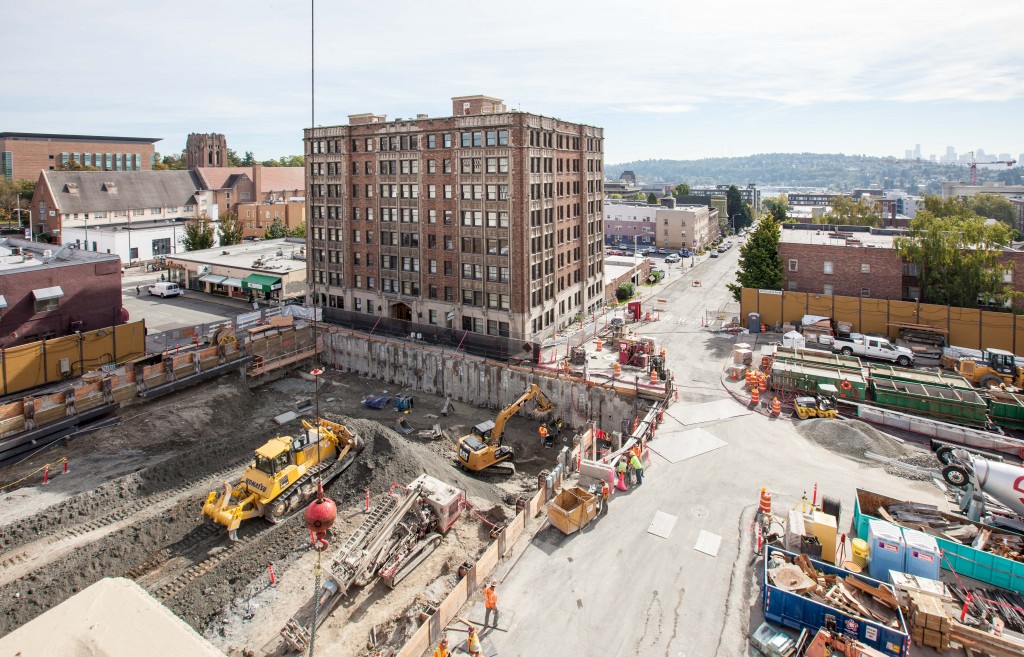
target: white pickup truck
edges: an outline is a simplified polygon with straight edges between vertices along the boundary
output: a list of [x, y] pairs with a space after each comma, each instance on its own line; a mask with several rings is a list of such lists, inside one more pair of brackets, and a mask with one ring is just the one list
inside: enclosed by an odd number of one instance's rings
[[913, 364], [915, 355], [910, 349], [895, 345], [885, 338], [852, 334], [849, 338], [835, 338], [832, 345], [833, 351], [846, 355], [856, 355], [862, 357], [893, 362], [902, 367], [908, 367]]

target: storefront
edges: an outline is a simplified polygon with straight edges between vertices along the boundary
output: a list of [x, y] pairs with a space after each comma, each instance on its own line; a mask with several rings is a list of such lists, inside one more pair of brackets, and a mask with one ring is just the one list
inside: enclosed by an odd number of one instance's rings
[[247, 293], [251, 293], [260, 299], [269, 300], [280, 299], [282, 285], [282, 281], [280, 277], [264, 274], [254, 274], [247, 275], [241, 282], [242, 290]]

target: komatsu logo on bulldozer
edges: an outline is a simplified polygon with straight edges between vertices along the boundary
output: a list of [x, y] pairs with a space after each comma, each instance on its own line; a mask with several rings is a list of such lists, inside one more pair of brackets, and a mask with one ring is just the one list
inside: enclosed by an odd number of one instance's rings
[[247, 486], [258, 489], [262, 492], [266, 492], [266, 486], [246, 477], [245, 482]]

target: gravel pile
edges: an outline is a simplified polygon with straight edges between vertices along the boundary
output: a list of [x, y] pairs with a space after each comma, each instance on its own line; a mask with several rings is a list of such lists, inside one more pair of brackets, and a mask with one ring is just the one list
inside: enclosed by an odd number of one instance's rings
[[939, 463], [932, 454], [925, 450], [903, 442], [863, 422], [856, 420], [818, 419], [810, 419], [797, 424], [798, 431], [803, 437], [831, 451], [861, 463], [884, 468], [888, 473], [911, 480], [928, 481], [932, 475], [908, 468], [903, 468], [894, 463], [884, 463], [868, 457], [868, 452], [921, 468], [937, 469]]

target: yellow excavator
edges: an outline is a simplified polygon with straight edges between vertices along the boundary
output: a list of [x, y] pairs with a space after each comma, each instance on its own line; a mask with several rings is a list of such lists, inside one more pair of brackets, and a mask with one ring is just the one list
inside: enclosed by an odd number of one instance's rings
[[320, 418], [315, 425], [304, 420], [305, 433], [297, 436], [280, 436], [271, 439], [255, 451], [255, 459], [234, 488], [229, 482], [224, 482], [224, 489], [219, 498], [216, 491], [210, 492], [202, 508], [203, 514], [227, 528], [230, 540], [237, 540], [237, 529], [242, 521], [261, 516], [274, 525], [293, 510], [314, 497], [320, 480], [325, 484], [340, 474], [351, 464], [362, 447], [362, 440], [343, 425]]
[[529, 400], [534, 400], [536, 404], [535, 416], [549, 415], [555, 407], [536, 384], [531, 384], [527, 391], [514, 402], [500, 411], [493, 421], [489, 420], [476, 425], [471, 433], [462, 437], [458, 443], [458, 462], [463, 469], [478, 473], [497, 474], [515, 474], [515, 468], [511, 462], [514, 458], [514, 449], [501, 443], [505, 425]]

